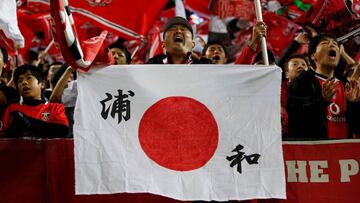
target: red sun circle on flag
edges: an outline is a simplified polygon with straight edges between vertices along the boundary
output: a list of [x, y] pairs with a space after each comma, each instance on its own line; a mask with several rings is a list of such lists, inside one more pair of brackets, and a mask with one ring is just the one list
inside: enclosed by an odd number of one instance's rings
[[218, 127], [215, 118], [207, 107], [199, 101], [188, 97], [175, 96], [165, 98], [160, 100], [147, 109], [140, 121], [139, 128], [139, 139], [141, 147], [148, 157], [161, 166], [178, 171], [190, 171], [204, 166], [211, 158], [215, 152], [218, 144]]

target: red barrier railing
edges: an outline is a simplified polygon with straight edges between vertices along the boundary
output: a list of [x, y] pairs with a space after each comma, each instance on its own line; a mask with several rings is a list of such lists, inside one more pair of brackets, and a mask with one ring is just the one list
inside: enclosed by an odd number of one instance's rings
[[[157, 202], [161, 203], [182, 202], [173, 199], [151, 194], [131, 194], [127, 193], [107, 195], [74, 195], [74, 145], [72, 139], [34, 140], [22, 140], [0, 139], [0, 203], [88, 203], [145, 202]], [[360, 158], [360, 140], [340, 140], [336, 141], [286, 142], [283, 145], [285, 164], [285, 169], [287, 177], [287, 200], [255, 200], [243, 202], [353, 202], [359, 201], [357, 197], [360, 184], [359, 162]]]

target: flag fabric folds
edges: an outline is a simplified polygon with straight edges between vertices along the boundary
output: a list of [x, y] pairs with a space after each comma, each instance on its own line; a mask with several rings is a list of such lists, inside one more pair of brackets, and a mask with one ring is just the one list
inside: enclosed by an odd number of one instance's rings
[[209, 7], [211, 1], [209, 0], [184, 0], [184, 5], [186, 8], [187, 9], [193, 12], [199, 13], [200, 15], [209, 19], [211, 13]]
[[[59, 43], [63, 56], [66, 62], [74, 68], [79, 69], [83, 71], [88, 71], [90, 67], [95, 61], [96, 58], [104, 64], [111, 64], [114, 60], [110, 52], [106, 51], [103, 43], [109, 31], [104, 31], [98, 36], [85, 40], [79, 40], [76, 31], [75, 23], [73, 19], [71, 10], [67, 0], [51, 0], [51, 13], [53, 17], [56, 28], [55, 36], [57, 41], [62, 43]], [[101, 59], [97, 58], [102, 55]]]
[[25, 41], [19, 29], [17, 21], [16, 8], [16, 4], [15, 0], [10, 0], [12, 1], [6, 0], [0, 0], [0, 29], [4, 32], [6, 36], [12, 40], [13, 40], [14, 44], [22, 48], [25, 46]]
[[146, 192], [183, 200], [215, 200], [219, 201], [264, 198], [285, 198], [285, 178], [281, 144], [280, 103], [280, 92], [281, 70], [275, 66], [265, 67], [204, 65], [185, 66], [181, 65], [136, 65], [112, 66], [100, 69], [92, 69], [87, 73], [80, 73], [78, 79], [78, 96], [75, 114], [74, 138], [75, 142], [75, 176], [76, 194], [142, 193]]
[[73, 0], [69, 0], [70, 6], [75, 17], [80, 18], [104, 29], [128, 40], [135, 39], [139, 39], [145, 37], [155, 20], [159, 15], [166, 4], [169, 0], [154, 0], [150, 1], [138, 0], [127, 1], [111, 0], [89, 0], [85, 1]]

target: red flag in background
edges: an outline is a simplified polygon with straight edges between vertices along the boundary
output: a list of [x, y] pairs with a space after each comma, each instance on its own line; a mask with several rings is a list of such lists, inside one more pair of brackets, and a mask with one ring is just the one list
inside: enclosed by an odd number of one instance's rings
[[83, 18], [97, 26], [114, 33], [125, 39], [141, 38], [146, 35], [148, 31], [151, 27], [154, 21], [158, 16], [168, 1], [169, 0], [154, 0], [150, 1], [138, 0], [132, 0], [131, 2], [127, 2], [115, 0], [69, 0], [69, 4], [74, 17]]
[[325, 31], [333, 34], [338, 37], [347, 33], [351, 30], [355, 29], [359, 25], [360, 19], [360, 0], [328, 0], [330, 1], [325, 11], [324, 16], [325, 27]]
[[358, 51], [358, 43], [353, 39], [358, 35], [360, 26], [360, 0], [318, 0], [309, 10], [299, 23], [312, 24], [316, 26], [318, 32], [323, 32], [330, 33], [338, 38], [344, 45], [347, 51], [351, 56], [355, 56]]
[[[19, 65], [23, 64], [27, 58], [28, 52], [31, 46], [32, 42], [35, 37], [34, 33], [22, 22], [20, 21], [18, 21], [18, 26], [25, 40], [25, 45], [23, 48], [19, 48], [18, 51], [18, 57], [17, 55], [18, 65]], [[13, 59], [15, 55], [15, 49], [14, 42], [6, 37], [4, 33], [1, 30], [0, 35], [0, 46], [4, 47], [7, 51], [10, 57], [11, 56]], [[6, 67], [10, 68], [9, 66]]]
[[50, 13], [43, 13], [45, 14], [39, 13], [30, 13], [23, 10], [18, 10], [17, 14], [18, 16], [19, 21], [23, 22], [28, 28], [32, 30], [33, 33], [43, 33], [44, 40], [46, 44], [50, 43], [53, 38], [51, 30], [50, 17], [51, 19]]
[[[17, 9], [18, 21], [22, 23], [26, 28], [26, 33], [27, 37], [25, 37], [28, 48], [22, 53], [25, 57], [28, 53], [29, 49], [38, 51], [43, 50], [48, 47], [48, 46], [54, 38], [52, 34], [50, 8], [50, 4], [49, 0], [17, 0]], [[64, 62], [61, 52], [54, 46], [50, 46], [47, 53], [51, 60], [60, 61]]]
[[302, 16], [296, 19], [295, 18], [295, 22], [302, 24], [312, 24], [318, 27], [321, 27], [326, 30], [330, 30], [336, 27], [341, 26], [341, 24], [360, 18], [360, 0], [317, 0], [312, 3], [312, 7]]
[[264, 12], [263, 15], [263, 19], [266, 24], [268, 29], [267, 32], [268, 33], [266, 38], [267, 44], [269, 49], [274, 53], [275, 57], [280, 57], [283, 52], [289, 45], [294, 38], [296, 33], [298, 29], [298, 25], [291, 21], [283, 17], [277, 15], [271, 12]]
[[160, 30], [161, 29], [157, 26], [155, 26], [151, 31], [149, 34], [149, 46], [150, 44], [149, 58], [151, 58], [157, 55], [165, 53], [164, 52], [162, 45], [162, 38]]
[[17, 0], [17, 6], [18, 10], [30, 12], [29, 13], [45, 14], [49, 14], [50, 13], [49, 0]]
[[253, 21], [256, 17], [254, 3], [252, 0], [213, 0], [212, 3], [211, 8], [213, 12], [212, 14], [218, 16], [222, 19], [229, 17], [232, 17], [243, 18], [249, 21]]
[[196, 34], [203, 35], [208, 35], [210, 20], [206, 19], [204, 19], [204, 21], [197, 25], [196, 26]]
[[197, 13], [203, 17], [210, 19], [210, 17], [211, 13], [209, 8], [210, 2], [212, 0], [184, 0], [184, 2], [185, 8], [193, 12]]

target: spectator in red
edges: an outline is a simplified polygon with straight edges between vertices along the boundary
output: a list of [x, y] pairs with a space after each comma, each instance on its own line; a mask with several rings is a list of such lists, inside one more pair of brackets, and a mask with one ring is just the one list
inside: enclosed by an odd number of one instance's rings
[[23, 102], [11, 104], [5, 109], [2, 119], [2, 123], [0, 131], [0, 136], [13, 137], [38, 137], [42, 138], [59, 137], [65, 137], [68, 132], [68, 122], [64, 110], [64, 106], [61, 104], [47, 102], [42, 96], [42, 91], [44, 88], [44, 76], [39, 68], [31, 65], [26, 64], [15, 69], [14, 76], [14, 82], [19, 94], [21, 95]]
[[244, 47], [239, 56], [235, 61], [235, 64], [252, 64], [254, 60], [254, 58], [257, 53], [261, 43], [261, 38], [262, 36], [266, 37], [267, 32], [267, 28], [264, 22], [257, 22], [257, 24], [253, 27], [252, 31], [252, 35], [251, 39], [248, 43], [248, 45]]
[[211, 64], [211, 60], [204, 58], [196, 59], [192, 54], [192, 50], [195, 46], [193, 39], [193, 30], [189, 22], [185, 19], [181, 17], [177, 16], [168, 21], [168, 22], [165, 26], [162, 45], [166, 52], [166, 55], [158, 55], [154, 57], [149, 59], [147, 63], [150, 64]]
[[354, 125], [360, 118], [360, 114], [356, 114], [359, 104], [357, 101], [359, 100], [360, 91], [357, 80], [353, 80], [348, 83], [345, 88], [342, 82], [334, 77], [334, 70], [338, 65], [340, 58], [340, 49], [335, 37], [328, 34], [321, 34], [311, 39], [308, 50], [309, 54], [310, 62], [316, 71], [302, 71], [298, 77], [289, 84], [288, 93], [288, 97], [286, 106], [289, 117], [289, 138], [325, 138], [329, 139], [336, 138], [348, 138], [354, 133], [360, 132], [360, 125]]

